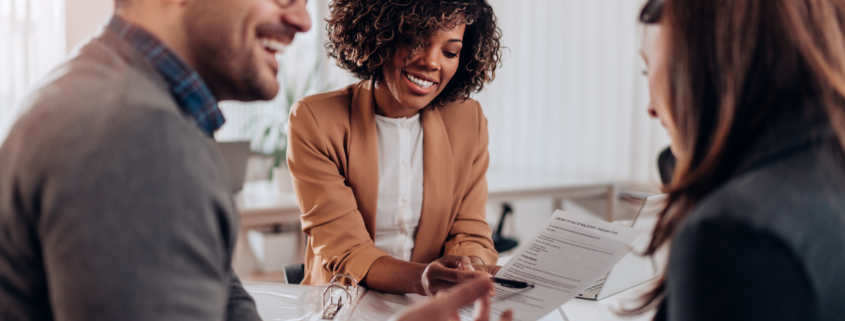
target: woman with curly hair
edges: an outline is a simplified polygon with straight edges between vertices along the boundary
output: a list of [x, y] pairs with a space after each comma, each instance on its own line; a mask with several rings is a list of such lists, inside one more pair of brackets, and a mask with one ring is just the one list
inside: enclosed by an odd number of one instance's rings
[[302, 213], [303, 231], [309, 236], [306, 254], [304, 285], [326, 283], [337, 273], [347, 274], [371, 288], [385, 292], [431, 294], [465, 280], [495, 272], [497, 259], [485, 213], [487, 195], [486, 172], [489, 163], [487, 121], [479, 104], [469, 97], [493, 79], [501, 57], [500, 34], [492, 9], [486, 0], [334, 0], [327, 28], [330, 37], [325, 47], [338, 64], [363, 80], [342, 90], [305, 97], [292, 107], [289, 126], [288, 161]]

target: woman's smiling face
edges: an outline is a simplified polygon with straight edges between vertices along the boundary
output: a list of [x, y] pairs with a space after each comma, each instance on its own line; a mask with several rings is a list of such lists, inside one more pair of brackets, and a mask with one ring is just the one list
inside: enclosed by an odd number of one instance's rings
[[410, 52], [407, 48], [399, 47], [389, 62], [382, 67], [383, 73], [382, 84], [386, 86], [393, 98], [399, 104], [390, 104], [395, 106], [378, 106], [387, 114], [407, 114], [412, 116], [428, 105], [443, 91], [458, 69], [464, 33], [466, 28], [466, 24], [458, 24], [455, 28], [448, 30], [441, 30], [429, 39], [426, 47], [420, 49], [415, 56], [409, 58]]

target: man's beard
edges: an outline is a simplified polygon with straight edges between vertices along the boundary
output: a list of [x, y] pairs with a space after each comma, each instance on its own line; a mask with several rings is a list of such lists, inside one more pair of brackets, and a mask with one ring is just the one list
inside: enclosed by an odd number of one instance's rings
[[232, 100], [245, 101], [268, 100], [273, 99], [278, 91], [277, 83], [262, 82], [260, 78], [256, 56], [253, 48], [238, 48], [238, 44], [232, 39], [234, 34], [232, 26], [226, 24], [232, 21], [226, 19], [227, 12], [217, 12], [212, 8], [217, 4], [209, 3], [202, 5], [196, 5], [186, 16], [186, 31], [188, 51], [195, 63], [194, 67], [204, 81], [218, 100]]

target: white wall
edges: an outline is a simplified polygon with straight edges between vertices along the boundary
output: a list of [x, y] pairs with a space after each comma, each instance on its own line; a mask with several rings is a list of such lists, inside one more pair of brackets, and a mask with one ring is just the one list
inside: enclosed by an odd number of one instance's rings
[[[647, 95], [645, 77], [640, 74], [638, 10], [643, 0], [534, 0], [528, 1], [490, 0], [499, 18], [506, 52], [496, 80], [476, 97], [481, 103], [489, 120], [491, 167], [528, 169], [587, 175], [601, 175], [627, 182], [654, 183], [658, 180], [655, 162], [657, 152], [668, 143], [664, 130], [646, 116]], [[66, 0], [67, 50], [71, 50], [105, 23], [113, 11], [113, 0]], [[310, 1], [325, 6], [326, 1]], [[315, 31], [323, 32], [322, 27], [314, 27]]]
[[[657, 175], [654, 163], [658, 150], [669, 143], [663, 130], [644, 113], [647, 100], [645, 78], [640, 75], [641, 64], [638, 56], [639, 38], [636, 16], [642, 0], [534, 0], [528, 1], [490, 0], [499, 18], [503, 34], [503, 44], [508, 47], [496, 80], [475, 98], [481, 102], [490, 121], [490, 136], [491, 167], [530, 169], [607, 176], [618, 180], [655, 183]], [[66, 0], [66, 46], [69, 51], [94, 33], [106, 22], [113, 10], [113, 0]]]
[[66, 0], [66, 36], [67, 52], [69, 52], [80, 43], [95, 33], [99, 28], [105, 24], [113, 12], [114, 6], [114, 0]]
[[31, 85], [41, 78], [59, 62], [63, 59], [65, 52], [65, 0], [0, 0], [0, 144], [4, 139], [20, 112], [17, 102]]
[[[489, 0], [498, 18], [503, 34], [502, 42], [507, 48], [495, 81], [474, 97], [480, 102], [489, 121], [491, 168], [521, 169], [556, 173], [560, 175], [600, 176], [624, 183], [644, 184], [653, 189], [658, 185], [656, 158], [659, 150], [668, 145], [668, 138], [658, 122], [647, 117], [647, 79], [641, 73], [643, 67], [639, 53], [640, 29], [637, 17], [642, 0]], [[504, 234], [525, 241], [546, 221], [553, 210], [550, 200], [513, 202], [514, 215], [505, 226]], [[574, 211], [603, 210], [581, 206], [590, 202], [579, 204], [567, 202], [566, 209]], [[495, 222], [500, 209], [492, 206], [488, 218]]]
[[647, 116], [647, 81], [641, 72], [643, 67], [639, 53], [640, 29], [637, 17], [642, 0], [534, 0], [528, 1], [490, 0], [498, 17], [503, 34], [503, 45], [508, 47], [496, 80], [475, 98], [481, 102], [489, 121], [491, 167], [553, 171], [571, 174], [604, 176], [625, 182], [656, 183], [658, 179], [655, 162], [659, 150], [669, 144], [667, 136], [658, 123]]

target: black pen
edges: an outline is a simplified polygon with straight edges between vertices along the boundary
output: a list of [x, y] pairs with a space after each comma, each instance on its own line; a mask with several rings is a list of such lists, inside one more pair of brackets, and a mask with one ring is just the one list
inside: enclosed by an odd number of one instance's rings
[[520, 281], [517, 281], [500, 278], [495, 277], [491, 277], [492, 281], [501, 285], [505, 287], [512, 288], [522, 289], [525, 288], [533, 288], [534, 284], [529, 283]]

